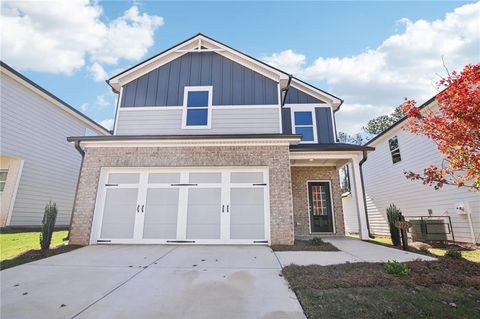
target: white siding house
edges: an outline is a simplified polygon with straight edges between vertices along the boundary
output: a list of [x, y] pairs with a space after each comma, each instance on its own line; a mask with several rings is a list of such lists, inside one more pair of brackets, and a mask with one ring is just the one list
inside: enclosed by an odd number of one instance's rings
[[69, 225], [81, 161], [81, 156], [65, 138], [69, 135], [110, 135], [107, 130], [23, 76], [3, 62], [1, 64], [0, 143], [0, 189], [1, 203], [0, 226], [41, 226], [44, 207], [49, 201], [56, 202], [59, 211], [56, 226], [65, 226]]
[[[404, 174], [405, 171], [422, 172], [430, 163], [441, 167], [442, 157], [433, 141], [423, 136], [416, 135], [404, 130], [407, 120], [402, 120], [371, 141], [366, 145], [375, 147], [375, 151], [369, 153], [368, 160], [362, 165], [370, 230], [373, 235], [389, 235], [386, 214], [387, 207], [392, 203], [399, 207], [405, 216], [429, 216], [428, 209], [432, 211], [432, 216], [450, 216], [455, 240], [461, 242], [478, 243], [480, 239], [480, 194], [457, 186], [446, 185], [438, 191], [432, 187], [424, 185], [419, 181], [412, 181], [407, 179]], [[396, 137], [398, 141], [399, 159], [395, 164], [388, 142]], [[457, 206], [464, 206], [467, 214], [459, 214], [456, 209]], [[353, 224], [349, 223], [346, 217], [346, 228], [354, 228]], [[344, 200], [345, 209], [348, 210], [348, 196]], [[349, 215], [349, 211], [345, 211], [345, 216]]]

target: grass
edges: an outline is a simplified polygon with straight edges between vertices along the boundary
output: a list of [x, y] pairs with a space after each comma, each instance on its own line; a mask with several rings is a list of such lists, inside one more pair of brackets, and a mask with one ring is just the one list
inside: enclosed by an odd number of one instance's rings
[[77, 248], [77, 247], [67, 245], [68, 241], [62, 240], [67, 237], [69, 231], [55, 231], [52, 237], [51, 248], [49, 251], [41, 252], [39, 240], [40, 232], [38, 231], [29, 231], [23, 230], [19, 231], [10, 229], [0, 229], [0, 269], [4, 269], [57, 254]]
[[336, 247], [329, 243], [323, 241], [319, 238], [315, 238], [315, 240], [309, 240], [311, 241], [303, 240], [295, 240], [294, 245], [275, 245], [271, 246], [272, 250], [277, 251], [340, 251]]
[[382, 263], [356, 263], [326, 266], [300, 266], [292, 265], [284, 268], [282, 273], [296, 294], [308, 318], [474, 318], [480, 316], [480, 264], [461, 259], [456, 259], [448, 257], [440, 257], [439, 260], [431, 262], [417, 261], [406, 263], [411, 272], [403, 277], [386, 273]]
[[[453, 246], [458, 248], [461, 252], [464, 259], [468, 260], [473, 262], [480, 263], [480, 248], [473, 249], [457, 246]], [[441, 256], [445, 256], [448, 249], [447, 245], [444, 247], [435, 247], [429, 248], [425, 251], [419, 250], [412, 247], [410, 249], [412, 252], [421, 253], [429, 255], [433, 255], [434, 257]], [[388, 237], [377, 237], [368, 240], [371, 242], [386, 245], [393, 246], [391, 239]], [[350, 235], [350, 236], [358, 238], [358, 235]]]

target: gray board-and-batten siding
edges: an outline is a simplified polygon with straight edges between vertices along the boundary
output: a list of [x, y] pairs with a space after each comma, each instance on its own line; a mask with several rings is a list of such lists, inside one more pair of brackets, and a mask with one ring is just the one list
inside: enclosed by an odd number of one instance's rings
[[[155, 69], [125, 85], [120, 106], [125, 107], [168, 106], [183, 106], [184, 86], [213, 86], [213, 105], [273, 105], [278, 104], [278, 83], [215, 52], [205, 52], [197, 53], [191, 52]], [[292, 87], [289, 91], [286, 101], [287, 104], [300, 103], [324, 103], [311, 96]]]

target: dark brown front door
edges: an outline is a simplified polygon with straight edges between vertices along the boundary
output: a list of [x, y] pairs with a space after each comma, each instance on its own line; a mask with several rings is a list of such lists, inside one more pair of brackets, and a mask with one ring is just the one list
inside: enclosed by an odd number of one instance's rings
[[330, 188], [328, 182], [308, 182], [309, 209], [310, 217], [311, 232], [333, 232], [333, 221], [331, 199]]

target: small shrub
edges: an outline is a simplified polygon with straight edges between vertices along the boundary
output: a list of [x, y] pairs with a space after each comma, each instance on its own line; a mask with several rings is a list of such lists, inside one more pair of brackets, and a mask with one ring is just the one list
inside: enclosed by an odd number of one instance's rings
[[317, 237], [315, 237], [309, 240], [310, 245], [317, 246], [322, 245], [324, 243], [321, 238]]
[[410, 268], [406, 264], [395, 261], [388, 261], [384, 266], [384, 270], [386, 273], [398, 276], [407, 276], [410, 272]]
[[399, 221], [401, 212], [394, 204], [390, 204], [390, 205], [387, 209], [387, 217], [389, 225], [390, 235], [391, 233], [391, 239], [394, 246], [399, 246], [401, 242], [400, 239], [400, 232], [398, 228], [395, 225], [396, 222]]
[[40, 245], [42, 250], [48, 250], [50, 246], [53, 233], [57, 215], [56, 203], [49, 202], [45, 208], [44, 214], [42, 222], [42, 230], [40, 236]]
[[446, 250], [445, 256], [446, 256], [459, 259], [462, 258], [462, 254], [461, 251], [455, 248], [450, 248]]

